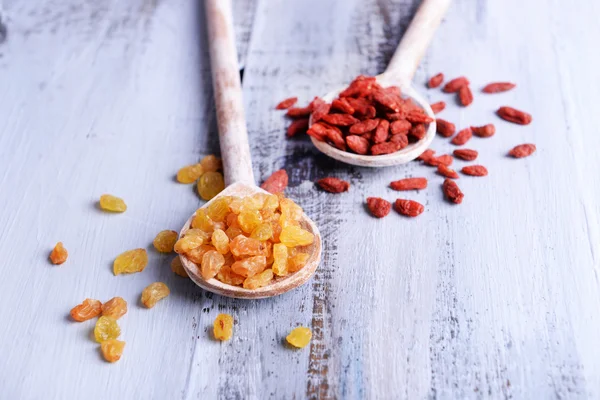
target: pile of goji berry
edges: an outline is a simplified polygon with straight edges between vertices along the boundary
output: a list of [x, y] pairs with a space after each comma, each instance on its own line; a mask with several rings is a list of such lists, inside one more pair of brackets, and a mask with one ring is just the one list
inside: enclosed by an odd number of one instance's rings
[[[298, 101], [295, 97], [287, 99], [278, 104], [276, 109], [288, 109], [286, 116], [294, 120], [287, 130], [287, 136], [291, 137], [305, 133], [319, 140], [328, 142], [340, 150], [375, 156], [395, 152], [424, 137], [427, 130], [427, 124], [432, 121], [423, 110], [409, 99], [402, 98], [399, 87], [382, 88], [373, 78], [360, 75], [330, 104], [317, 97], [306, 107], [290, 108]], [[442, 189], [447, 200], [459, 205], [465, 197], [454, 180], [459, 178], [458, 172], [450, 168], [455, 157], [467, 161], [475, 161], [479, 153], [474, 149], [460, 148], [449, 154], [435, 156], [435, 151], [427, 149], [417, 159], [427, 165], [437, 167], [437, 173], [445, 178]], [[436, 122], [437, 133], [444, 138], [452, 137], [451, 143], [458, 146], [464, 146], [474, 135], [484, 139], [495, 135], [496, 128], [492, 123], [477, 127], [466, 127], [457, 133], [455, 124], [437, 117]], [[458, 77], [447, 82], [442, 89], [445, 93], [456, 93], [460, 105], [467, 107], [474, 101], [469, 80], [465, 77]], [[527, 125], [532, 121], [531, 114], [503, 105], [496, 112], [499, 117], [514, 124]], [[428, 183], [425, 177], [399, 179], [390, 183], [391, 188], [398, 191], [426, 189]], [[424, 212], [424, 206], [416, 201], [405, 199], [396, 199], [394, 209], [402, 215], [414, 217]], [[376, 197], [369, 197], [366, 204], [373, 216], [381, 218], [389, 214], [393, 205], [387, 200]], [[322, 189], [332, 193], [339, 193], [349, 190], [350, 184], [337, 178], [327, 177], [316, 182]], [[516, 146], [507, 153], [514, 158], [528, 157], [536, 150], [535, 144], [522, 144]], [[483, 87], [482, 92], [488, 94], [504, 92], [512, 89], [517, 85], [507, 82], [494, 82]], [[467, 165], [459, 171], [470, 176], [485, 176], [489, 173], [484, 165]], [[440, 73], [431, 78], [427, 84], [430, 89], [440, 87], [444, 81], [444, 75]], [[444, 111], [446, 104], [441, 101], [430, 105], [435, 114]], [[283, 169], [275, 173], [277, 181], [284, 181], [287, 186], [287, 175]], [[311, 127], [308, 122], [312, 116]]]

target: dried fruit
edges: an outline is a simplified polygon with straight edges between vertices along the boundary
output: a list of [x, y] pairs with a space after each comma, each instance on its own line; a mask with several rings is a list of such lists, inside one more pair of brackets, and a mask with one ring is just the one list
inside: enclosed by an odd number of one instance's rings
[[174, 273], [182, 277], [187, 278], [189, 277], [183, 265], [179, 256], [175, 256], [171, 262], [171, 268]]
[[85, 299], [82, 304], [80, 304], [71, 309], [70, 314], [73, 320], [80, 322], [88, 320], [97, 316], [101, 314], [102, 310], [102, 304], [100, 301], [93, 299]]
[[133, 273], [140, 272], [144, 270], [148, 262], [148, 256], [146, 250], [141, 248], [137, 248], [139, 249], [130, 250], [120, 254], [121, 255], [117, 256], [113, 264], [113, 271], [115, 275], [126, 273]]
[[213, 325], [213, 332], [215, 339], [223, 341], [228, 340], [232, 337], [234, 320], [232, 316], [228, 314], [219, 314], [216, 318]]
[[207, 232], [211, 232], [214, 228], [214, 222], [209, 218], [205, 209], [198, 209], [196, 212], [191, 224], [192, 228], [201, 230]]
[[466, 128], [460, 131], [459, 131], [457, 135], [451, 140], [451, 143], [455, 145], [463, 145], [467, 143], [471, 138], [472, 136], [472, 132], [471, 128]]
[[67, 260], [68, 256], [68, 252], [64, 247], [62, 242], [58, 242], [50, 253], [49, 258], [52, 263], [52, 264], [59, 265], [63, 263]]
[[201, 198], [205, 200], [210, 200], [223, 190], [225, 186], [223, 176], [220, 172], [205, 172], [198, 181], [197, 190]]
[[466, 106], [470, 105], [473, 101], [473, 95], [471, 90], [469, 86], [468, 85], [464, 85], [459, 89], [458, 94], [459, 101], [462, 106]]
[[410, 129], [408, 133], [411, 136], [419, 140], [423, 139], [426, 136], [427, 130], [424, 124], [417, 124]]
[[231, 266], [225, 265], [221, 269], [215, 278], [222, 282], [234, 286], [238, 286], [243, 284], [245, 277], [234, 272], [231, 268]]
[[437, 102], [430, 105], [431, 108], [434, 113], [435, 114], [436, 114], [444, 110], [446, 106], [446, 103], [442, 101], [438, 102]]
[[293, 329], [290, 333], [286, 338], [286, 341], [291, 345], [297, 348], [303, 348], [308, 345], [312, 337], [312, 333], [310, 329], [305, 327], [300, 326]]
[[280, 193], [284, 191], [288, 184], [288, 175], [284, 168], [276, 171], [270, 176], [265, 180], [261, 186], [261, 188], [269, 192], [274, 194], [276, 193]]
[[204, 172], [203, 166], [199, 163], [197, 164], [189, 165], [182, 168], [177, 172], [176, 178], [179, 183], [186, 184], [194, 183]]
[[358, 122], [351, 126], [349, 130], [350, 134], [361, 135], [372, 131], [378, 127], [379, 123], [379, 119], [369, 119], [362, 121]]
[[332, 108], [334, 109], [350, 115], [354, 114], [355, 110], [350, 104], [346, 98], [342, 98], [338, 99], [335, 99], [332, 103]]
[[309, 119], [307, 118], [302, 118], [300, 119], [295, 120], [288, 126], [287, 131], [287, 133], [286, 133], [288, 137], [293, 137], [299, 134], [305, 133], [309, 127]]
[[119, 297], [114, 297], [108, 301], [103, 304], [101, 308], [103, 316], [107, 316], [117, 320], [127, 312], [127, 302], [123, 298]]
[[276, 105], [276, 109], [279, 110], [287, 109], [291, 107], [297, 102], [298, 98], [296, 97], [291, 97], [282, 101]]
[[504, 92], [510, 90], [516, 86], [517, 85], [509, 82], [495, 82], [487, 85], [482, 89], [482, 92], [487, 93], [497, 93]]
[[367, 200], [367, 206], [372, 215], [378, 218], [382, 218], [388, 215], [391, 209], [391, 203], [386, 200], [376, 197], [368, 197]]
[[486, 124], [486, 125], [478, 127], [471, 127], [472, 133], [479, 137], [485, 138], [493, 136], [495, 133], [495, 126], [492, 124]]
[[220, 254], [225, 254], [229, 253], [229, 245], [230, 239], [224, 231], [220, 229], [216, 229], [212, 234], [211, 239], [212, 244]]
[[369, 141], [361, 136], [350, 135], [346, 137], [346, 143], [348, 147], [355, 153], [363, 155], [368, 153], [369, 145]]
[[251, 209], [245, 210], [240, 213], [238, 217], [238, 222], [241, 229], [246, 233], [250, 233], [258, 226], [263, 222], [262, 217], [259, 211]]
[[106, 340], [101, 343], [101, 351], [105, 360], [112, 363], [118, 361], [121, 357], [125, 346], [125, 342], [114, 339], [109, 339], [111, 340]]
[[403, 199], [397, 199], [394, 204], [394, 207], [396, 211], [403, 215], [411, 217], [415, 217], [421, 214], [424, 210], [424, 206], [416, 201]]
[[532, 120], [532, 116], [525, 112], [506, 106], [502, 106], [497, 111], [497, 115], [503, 119], [507, 121], [512, 122], [516, 124], [525, 125], [529, 124]]
[[395, 143], [401, 149], [407, 146], [408, 146], [409, 140], [407, 135], [403, 133], [399, 134], [396, 134], [391, 136], [390, 141], [391, 143]]
[[445, 137], [449, 137], [453, 135], [455, 133], [456, 129], [454, 124], [445, 120], [441, 119], [438, 118], [436, 121], [437, 131], [441, 136]]
[[488, 173], [487, 169], [484, 166], [480, 165], [473, 165], [471, 166], [466, 166], [461, 169], [461, 172], [467, 175], [474, 176], [486, 176]]
[[126, 212], [127, 207], [123, 199], [109, 194], [101, 195], [99, 202], [100, 208], [103, 210], [113, 212]]
[[163, 230], [157, 234], [153, 242], [153, 244], [156, 250], [163, 253], [169, 253], [173, 251], [174, 246], [178, 239], [178, 235], [176, 231], [168, 230]]
[[331, 114], [325, 115], [322, 119], [326, 122], [332, 125], [341, 126], [350, 126], [355, 124], [359, 122], [359, 120], [348, 114]]
[[158, 301], [166, 297], [170, 294], [170, 291], [166, 284], [162, 282], [156, 282], [147, 286], [142, 292], [141, 301], [147, 308], [151, 308], [155, 306]]
[[429, 123], [433, 121], [434, 119], [425, 114], [423, 110], [419, 109], [417, 110], [413, 110], [409, 111], [406, 115], [406, 120], [407, 120], [413, 123]]
[[250, 277], [246, 278], [243, 283], [243, 288], [253, 290], [267, 285], [273, 280], [274, 274], [271, 269], [267, 269], [262, 272]]
[[215, 250], [210, 250], [205, 252], [202, 258], [201, 267], [201, 274], [204, 279], [208, 280], [216, 276], [221, 267], [225, 264], [225, 260], [222, 254], [221, 254]]
[[311, 256], [307, 253], [298, 253], [288, 258], [288, 272], [292, 273], [298, 271], [304, 267], [308, 261], [309, 257]]
[[288, 274], [288, 270], [287, 266], [288, 260], [288, 247], [281, 243], [276, 243], [273, 247], [273, 255], [274, 261], [272, 267], [274, 273], [279, 276], [284, 276]]
[[310, 232], [299, 227], [295, 226], [287, 226], [282, 229], [280, 236], [280, 242], [289, 247], [304, 246], [312, 244], [314, 240], [314, 235]]
[[479, 153], [475, 150], [467, 149], [456, 149], [458, 150], [454, 150], [453, 155], [456, 157], [466, 161], [472, 161], [476, 159]]
[[234, 262], [231, 266], [232, 271], [239, 275], [246, 277], [250, 277], [255, 275], [261, 272], [265, 269], [267, 265], [266, 256], [253, 256]]
[[373, 145], [371, 148], [371, 154], [374, 155], [378, 155], [389, 154], [397, 151], [401, 149], [402, 147], [399, 143], [389, 142], [384, 142], [386, 143], [381, 143]]
[[313, 110], [311, 114], [312, 120], [312, 122], [317, 122], [323, 118], [323, 117], [329, 113], [331, 106], [330, 104], [323, 102], [313, 107]]
[[444, 77], [443, 73], [438, 73], [429, 79], [428, 83], [428, 87], [431, 88], [435, 88], [439, 87], [442, 83], [444, 79]]
[[221, 159], [212, 154], [204, 157], [200, 162], [200, 163], [203, 168], [204, 172], [215, 172], [222, 169], [222, 163]]
[[210, 237], [208, 233], [202, 234], [198, 232], [190, 233], [190, 231], [198, 231], [193, 229], [187, 231], [182, 238], [181, 238], [176, 242], [174, 247], [174, 251], [179, 254], [184, 254], [190, 252], [190, 251], [199, 247], [204, 244], [208, 241], [208, 237]]
[[417, 159], [423, 161], [427, 161], [434, 157], [435, 151], [430, 149], [426, 149], [422, 154], [417, 157]]
[[521, 158], [526, 157], [532, 154], [536, 150], [536, 146], [533, 144], [523, 144], [516, 146], [512, 149], [509, 151], [509, 155], [515, 158]]
[[105, 316], [101, 316], [97, 321], [95, 325], [94, 332], [94, 336], [96, 341], [100, 343], [107, 340], [116, 339], [120, 336], [121, 331], [115, 319]]
[[251, 233], [250, 237], [258, 240], [263, 242], [268, 240], [272, 238], [273, 234], [273, 229], [270, 223], [266, 222], [258, 225]]
[[461, 87], [468, 85], [470, 83], [466, 77], [458, 77], [446, 83], [442, 90], [447, 93], [453, 93], [459, 91]]
[[445, 180], [442, 186], [443, 191], [447, 199], [456, 204], [460, 204], [464, 197], [464, 195], [459, 188], [456, 182], [450, 179], [445, 179]]
[[395, 120], [397, 121], [393, 121], [390, 125], [390, 130], [393, 135], [404, 133], [405, 135], [411, 129], [412, 125], [409, 121], [405, 120]]
[[427, 178], [406, 178], [390, 182], [390, 187], [395, 190], [399, 191], [414, 190], [419, 190], [427, 188]]
[[453, 179], [457, 179], [460, 177], [459, 176], [457, 172], [442, 164], [441, 164], [437, 166], [437, 171], [440, 175]]
[[291, 118], [305, 118], [309, 117], [312, 111], [312, 107], [305, 107], [301, 108], [295, 107], [297, 108], [289, 108], [286, 114], [286, 116], [290, 117]]
[[337, 178], [331, 177], [327, 177], [321, 179], [317, 181], [317, 184], [324, 190], [331, 193], [339, 193], [344, 192], [349, 190], [350, 184], [349, 182]]
[[443, 165], [450, 166], [451, 165], [453, 161], [453, 157], [450, 155], [441, 155], [443, 156], [433, 157], [430, 158], [425, 161], [428, 165], [437, 167], [437, 166], [441, 164]]

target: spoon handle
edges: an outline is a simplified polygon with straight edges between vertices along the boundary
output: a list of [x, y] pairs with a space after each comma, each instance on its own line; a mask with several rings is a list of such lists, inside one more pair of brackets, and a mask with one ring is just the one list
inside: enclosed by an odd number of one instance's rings
[[433, 36], [446, 12], [446, 11], [452, 0], [424, 0], [421, 4], [397, 48], [384, 74], [385, 75], [393, 78], [393, 80], [407, 84], [411, 82], [422, 57], [426, 51]]
[[245, 117], [241, 84], [236, 51], [233, 25], [231, 0], [206, 0], [205, 3], [214, 96], [216, 109], [220, 146], [226, 185], [239, 182], [255, 185], [254, 179]]

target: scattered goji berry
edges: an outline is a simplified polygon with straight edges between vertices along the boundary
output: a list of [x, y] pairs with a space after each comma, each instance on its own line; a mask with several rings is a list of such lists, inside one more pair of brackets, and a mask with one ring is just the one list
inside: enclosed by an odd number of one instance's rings
[[417, 177], [419, 178], [406, 178], [391, 182], [390, 185], [391, 188], [398, 191], [415, 190], [419, 190], [427, 188], [427, 178]]
[[443, 165], [450, 166], [451, 165], [453, 161], [453, 157], [450, 155], [441, 155], [443, 156], [434, 157], [428, 158], [430, 159], [425, 160], [426, 164], [437, 167], [437, 166], [441, 164]]
[[360, 136], [352, 135], [348, 135], [346, 139], [347, 146], [354, 152], [358, 154], [364, 155], [368, 153], [369, 147], [369, 142], [367, 139]]
[[487, 93], [495, 93], [504, 92], [510, 90], [516, 86], [517, 85], [509, 82], [495, 82], [487, 85], [482, 89], [482, 92]]
[[437, 118], [436, 121], [437, 132], [442, 136], [445, 137], [449, 137], [453, 135], [455, 133], [456, 129], [454, 124], [450, 122], [443, 119]]
[[394, 207], [396, 211], [403, 215], [411, 217], [415, 217], [421, 214], [424, 210], [424, 206], [416, 201], [403, 199], [397, 199], [394, 204]]
[[356, 123], [350, 127], [349, 132], [350, 134], [361, 135], [372, 131], [378, 127], [379, 123], [379, 119], [368, 119]]
[[382, 218], [388, 215], [391, 209], [391, 203], [388, 201], [381, 198], [375, 197], [368, 197], [367, 200], [367, 206], [372, 215], [378, 218]]
[[508, 152], [510, 153], [508, 154], [515, 158], [521, 158], [526, 157], [532, 154], [536, 150], [536, 146], [533, 144], [522, 144], [516, 146]]
[[473, 95], [471, 90], [469, 86], [468, 85], [464, 85], [459, 89], [458, 93], [458, 97], [460, 102], [462, 106], [466, 106], [470, 105], [473, 101]]
[[288, 185], [288, 176], [287, 172], [283, 169], [276, 171], [263, 182], [261, 186], [262, 189], [274, 194], [277, 193], [282, 193]]
[[495, 133], [495, 126], [492, 124], [486, 124], [486, 125], [478, 127], [471, 127], [472, 132], [477, 136], [483, 138], [492, 137]]
[[456, 182], [450, 179], [445, 179], [443, 184], [442, 189], [447, 199], [456, 204], [460, 204], [464, 197], [464, 195], [458, 186]]
[[313, 110], [309, 107], [303, 107], [301, 108], [298, 107], [294, 108], [289, 108], [286, 113], [286, 117], [287, 116], [291, 118], [305, 118], [309, 117], [312, 111]]
[[321, 179], [317, 181], [317, 184], [324, 190], [331, 193], [339, 193], [344, 192], [349, 190], [350, 184], [349, 182], [333, 177], [327, 177]]
[[287, 109], [291, 107], [297, 102], [298, 98], [296, 97], [291, 97], [284, 100], [277, 104], [276, 109], [279, 110]]
[[466, 161], [472, 161], [476, 159], [479, 153], [475, 150], [467, 149], [456, 149], [458, 150], [454, 150], [453, 155], [456, 157]]
[[309, 126], [309, 119], [307, 118], [303, 118], [295, 120], [294, 120], [287, 129], [287, 135], [288, 137], [292, 137], [298, 134], [305, 133], [307, 130]]
[[469, 80], [465, 77], [458, 77], [446, 83], [442, 90], [447, 93], [453, 93], [458, 92], [460, 88], [464, 86], [469, 85]]
[[426, 149], [422, 154], [417, 157], [417, 159], [423, 161], [427, 161], [433, 157], [435, 153], [435, 151], [430, 149]]
[[463, 145], [465, 144], [471, 139], [472, 135], [472, 129], [470, 128], [466, 128], [462, 130], [451, 140], [451, 144], [458, 145]]
[[466, 166], [461, 169], [461, 172], [467, 175], [474, 176], [486, 176], [488, 173], [487, 169], [484, 166], [480, 165], [473, 165], [471, 166]]
[[441, 164], [439, 164], [437, 168], [437, 172], [441, 175], [447, 177], [447, 178], [458, 179], [459, 177], [458, 173], [454, 170], [451, 169], [445, 165]]
[[506, 106], [502, 106], [497, 111], [497, 115], [503, 119], [510, 122], [517, 124], [524, 125], [531, 123], [532, 119], [531, 115], [525, 112]]
[[434, 113], [435, 114], [436, 114], [444, 110], [446, 106], [446, 103], [442, 101], [438, 102], [437, 102], [430, 105], [431, 108]]
[[435, 88], [439, 87], [442, 83], [444, 79], [444, 77], [443, 73], [438, 73], [429, 79], [428, 83], [428, 87], [431, 88]]

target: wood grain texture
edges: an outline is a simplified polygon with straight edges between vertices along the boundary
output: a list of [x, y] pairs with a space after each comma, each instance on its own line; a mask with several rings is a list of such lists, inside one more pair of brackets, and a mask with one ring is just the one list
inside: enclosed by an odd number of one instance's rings
[[[417, 6], [418, 0], [256, 1], [253, 23], [234, 21], [252, 29], [248, 37], [243, 86], [255, 176], [260, 180], [282, 166], [290, 173], [289, 193], [319, 225], [324, 241], [323, 261], [311, 283], [274, 299], [247, 301], [227, 299], [202, 292], [191, 282], [171, 274], [168, 257], [150, 251], [150, 265], [141, 275], [113, 277], [110, 267], [115, 256], [124, 250], [149, 245], [160, 229], [178, 229], [200, 203], [191, 186], [177, 185], [172, 178], [178, 168], [218, 149], [202, 2], [153, 0], [118, 2], [59, 0], [33, 1], [5, 0], [3, 17], [8, 33], [0, 48], [0, 254], [4, 254], [1, 270], [0, 397], [10, 399], [148, 398], [165, 399], [309, 398], [438, 399], [474, 398], [559, 399], [600, 398], [600, 350], [596, 343], [600, 326], [599, 258], [600, 250], [600, 166], [596, 155], [600, 77], [597, 73], [598, 2], [454, 1], [414, 79], [417, 87], [440, 70], [449, 78], [465, 74], [473, 83], [475, 101], [468, 109], [456, 106], [453, 97], [436, 90], [424, 91], [431, 101], [446, 100], [448, 107], [440, 116], [462, 127], [494, 122], [498, 130], [494, 138], [470, 140], [490, 174], [485, 178], [460, 177], [459, 183], [466, 196], [462, 206], [449, 205], [440, 194], [441, 177], [417, 163], [377, 170], [342, 165], [319, 154], [307, 139], [285, 140], [283, 114], [272, 109], [281, 99], [297, 94], [303, 104], [360, 74], [382, 72]], [[113, 366], [103, 362], [90, 335], [93, 322], [74, 324], [67, 319], [68, 310], [88, 296], [106, 300], [116, 295], [124, 296], [131, 309], [120, 321], [127, 344], [123, 359]], [[392, 200], [401, 197], [422, 201], [427, 211], [415, 220], [394, 214], [377, 221], [362, 210], [365, 197], [376, 195]], [[173, 294], [150, 311], [137, 304], [142, 288], [158, 279], [167, 283]], [[229, 312], [237, 319], [233, 341], [217, 344], [209, 336], [217, 312]], [[526, 128], [499, 121], [493, 111], [502, 104], [530, 111], [534, 122]], [[102, 192], [125, 197], [130, 209], [121, 216], [97, 212], [95, 203]], [[296, 352], [283, 344], [288, 331], [301, 323], [315, 332], [310, 347]], [[430, 188], [416, 193], [398, 193], [386, 188], [390, 181], [410, 176], [430, 177]], [[336, 196], [316, 190], [312, 182], [329, 174], [351, 181], [351, 191]], [[478, 88], [497, 80], [515, 81], [519, 86], [509, 93], [483, 96]], [[48, 252], [61, 239], [71, 255], [61, 268], [46, 263]], [[504, 156], [511, 147], [533, 141], [539, 150], [531, 157], [517, 161]], [[432, 148], [447, 153], [456, 147], [436, 138]]]

